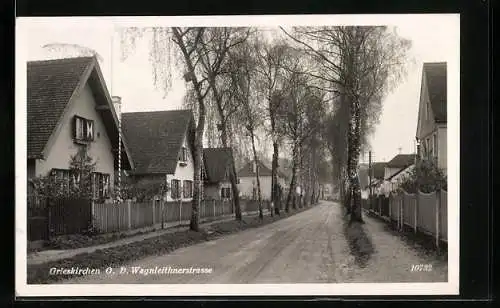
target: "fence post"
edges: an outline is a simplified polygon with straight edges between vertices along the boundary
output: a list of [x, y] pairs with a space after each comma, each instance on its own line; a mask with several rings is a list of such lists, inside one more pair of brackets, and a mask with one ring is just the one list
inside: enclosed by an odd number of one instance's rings
[[417, 231], [417, 222], [418, 214], [419, 202], [419, 198], [420, 194], [418, 188], [415, 194], [416, 198], [415, 202], [414, 215], [414, 232], [416, 235]]
[[155, 213], [156, 205], [156, 201], [153, 197], [152, 208], [152, 216], [153, 220], [152, 223], [153, 227], [155, 224], [155, 220], [156, 222], [155, 217], [156, 219], [155, 215], [156, 217]]
[[440, 194], [438, 190], [435, 191], [436, 199], [435, 213], [436, 221], [436, 225], [435, 223], [436, 230], [435, 235], [436, 247], [439, 252], [439, 241], [440, 233], [439, 235], [440, 227], [440, 202]]
[[214, 219], [217, 215], [216, 214], [216, 206], [215, 199], [216, 198], [212, 199], [213, 203], [214, 215]]
[[179, 222], [181, 225], [182, 221], [182, 199], [179, 199]]
[[403, 214], [404, 204], [404, 195], [405, 194], [401, 193], [400, 206], [400, 220], [399, 231], [401, 232], [403, 230], [404, 224], [404, 218]]
[[128, 222], [127, 220], [128, 230], [132, 229], [131, 228], [131, 200], [127, 200], [127, 216]]
[[393, 198], [392, 192], [389, 193], [388, 202], [388, 212], [389, 218], [389, 222], [392, 226], [392, 208], [391, 210], [392, 206], [393, 199], [392, 196]]
[[161, 199], [160, 200], [160, 207], [161, 223], [161, 229], [164, 229], [164, 212], [165, 208], [164, 206], [164, 202], [163, 198]]

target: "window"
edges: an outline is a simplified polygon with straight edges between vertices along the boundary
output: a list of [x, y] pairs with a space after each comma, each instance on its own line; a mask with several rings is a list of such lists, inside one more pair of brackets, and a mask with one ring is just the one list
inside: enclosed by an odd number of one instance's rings
[[221, 198], [224, 199], [231, 199], [231, 188], [229, 187], [224, 187], [222, 188], [221, 189]]
[[438, 143], [437, 136], [435, 133], [433, 136], [433, 156], [436, 157], [438, 156]]
[[73, 126], [74, 128], [74, 132], [73, 137], [75, 141], [93, 141], [94, 139], [94, 121], [77, 116], [74, 116]]
[[70, 170], [66, 169], [52, 169], [51, 171], [51, 175], [53, 180], [56, 185], [58, 185], [61, 193], [69, 193], [70, 178]]
[[186, 147], [182, 147], [179, 160], [182, 162], [187, 162], [187, 151]]
[[183, 197], [186, 198], [192, 198], [192, 189], [193, 191], [192, 181], [186, 180], [185, 180], [183, 184]]
[[180, 197], [180, 181], [178, 180], [173, 179], [172, 181], [171, 179], [171, 198], [174, 199], [179, 199]]
[[110, 175], [96, 172], [94, 172], [91, 176], [92, 194], [95, 200], [96, 199], [100, 199], [109, 197], [110, 187]]

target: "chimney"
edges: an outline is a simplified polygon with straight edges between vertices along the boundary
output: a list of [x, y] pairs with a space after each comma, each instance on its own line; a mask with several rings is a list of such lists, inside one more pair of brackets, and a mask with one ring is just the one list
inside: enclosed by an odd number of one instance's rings
[[112, 96], [113, 105], [117, 114], [118, 118], [121, 118], [121, 97], [119, 96]]

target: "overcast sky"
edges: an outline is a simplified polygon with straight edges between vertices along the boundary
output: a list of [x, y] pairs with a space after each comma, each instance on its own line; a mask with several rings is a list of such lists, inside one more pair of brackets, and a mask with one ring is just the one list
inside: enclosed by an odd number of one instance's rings
[[[434, 15], [350, 16], [324, 16], [320, 18], [266, 17], [262, 19], [250, 18], [221, 18], [213, 19], [209, 17], [195, 20], [206, 25], [218, 24], [222, 21], [229, 25], [251, 25], [266, 26], [289, 25], [299, 22], [312, 24], [327, 20], [334, 24], [388, 24], [396, 26], [400, 35], [412, 41], [411, 56], [415, 63], [409, 67], [407, 78], [385, 99], [380, 123], [371, 139], [374, 161], [387, 161], [397, 154], [400, 147], [402, 153], [413, 153], [417, 121], [422, 63], [444, 61], [456, 66], [454, 71], [458, 72], [459, 22], [457, 15]], [[181, 106], [185, 90], [184, 81], [179, 78], [174, 78], [173, 86], [167, 97], [163, 98], [163, 92], [154, 88], [151, 70], [148, 60], [148, 41], [141, 42], [133, 55], [124, 62], [120, 62], [118, 37], [113, 40], [113, 24], [111, 20], [103, 18], [83, 21], [77, 18], [46, 18], [18, 20], [17, 40], [24, 50], [25, 60], [39, 60], [58, 57], [62, 54], [41, 48], [44, 44], [59, 43], [79, 44], [96, 50], [103, 58], [101, 68], [111, 94], [121, 96], [123, 103], [122, 108], [123, 112], [175, 109]], [[192, 19], [169, 19], [167, 25], [193, 23]], [[159, 24], [159, 19], [138, 19], [149, 24]], [[138, 21], [127, 19], [127, 24]]]

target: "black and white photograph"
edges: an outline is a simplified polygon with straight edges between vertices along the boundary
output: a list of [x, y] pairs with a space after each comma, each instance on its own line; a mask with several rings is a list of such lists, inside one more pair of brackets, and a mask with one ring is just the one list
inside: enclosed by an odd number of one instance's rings
[[17, 18], [16, 28], [16, 293], [21, 296], [98, 296], [321, 295], [453, 295], [459, 292], [459, 138], [460, 18], [458, 14], [395, 14], [391, 15], [311, 15], [168, 17], [51, 17]]

